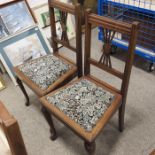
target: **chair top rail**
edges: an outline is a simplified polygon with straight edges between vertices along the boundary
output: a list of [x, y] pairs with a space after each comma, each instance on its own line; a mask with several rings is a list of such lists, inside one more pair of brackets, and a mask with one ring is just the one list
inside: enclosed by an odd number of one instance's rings
[[[59, 9], [64, 12], [67, 12], [74, 15], [75, 13], [75, 8], [77, 7], [71, 4], [61, 2], [54, 0], [49, 0], [49, 7], [53, 7]], [[79, 5], [78, 3], [77, 5]]]
[[113, 19], [112, 19], [105, 17], [97, 15], [93, 13], [89, 13], [91, 14], [88, 14], [88, 23], [94, 24], [98, 26], [103, 26], [105, 28], [110, 29], [114, 31], [119, 32], [123, 34], [129, 35], [131, 34], [131, 30], [132, 24], [126, 23], [127, 22], [117, 21], [117, 22]]

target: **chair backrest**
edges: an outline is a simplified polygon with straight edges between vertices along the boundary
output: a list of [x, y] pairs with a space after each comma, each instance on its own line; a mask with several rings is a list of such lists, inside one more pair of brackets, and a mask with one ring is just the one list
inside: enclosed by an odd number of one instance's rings
[[[53, 51], [55, 54], [58, 53], [59, 47], [58, 49], [58, 44], [60, 44], [65, 47], [69, 49], [74, 52], [75, 52], [76, 56], [76, 64], [78, 68], [78, 75], [79, 77], [82, 76], [82, 45], [81, 34], [82, 36], [81, 29], [81, 9], [80, 4], [73, 5], [64, 3], [56, 0], [49, 0], [49, 5], [50, 17], [51, 25], [52, 39], [52, 43]], [[74, 48], [71, 44], [70, 46], [70, 42], [68, 38], [67, 29], [67, 19], [69, 13], [75, 17], [75, 26], [76, 44]], [[61, 38], [58, 38], [56, 30], [56, 21], [55, 16], [54, 9], [58, 9], [60, 13], [60, 17], [59, 21], [61, 26], [62, 31]]]
[[[122, 81], [121, 90], [119, 90], [115, 87], [111, 85], [106, 83], [109, 88], [123, 95], [124, 99], [126, 99], [126, 98], [131, 70], [134, 58], [134, 53], [139, 24], [138, 22], [135, 22], [131, 24], [120, 21], [118, 21], [105, 17], [94, 14], [89, 11], [91, 10], [87, 10], [85, 13], [86, 26], [85, 37], [85, 75], [89, 75], [90, 73], [90, 65], [92, 65], [101, 69], [121, 79]], [[111, 53], [111, 48], [112, 42], [115, 37], [116, 32], [120, 34], [126, 35], [130, 37], [129, 38], [127, 58], [125, 62], [125, 66], [124, 71], [123, 73], [113, 68], [110, 55]], [[91, 26], [92, 24], [98, 26], [102, 28], [104, 37], [103, 40], [103, 47], [102, 52], [103, 52], [99, 60], [94, 60], [96, 59], [91, 58]]]
[[[24, 144], [22, 136], [19, 128], [18, 123], [15, 118], [11, 115], [10, 114], [4, 106], [0, 100], [0, 126], [2, 129], [6, 139], [9, 145], [10, 151], [11, 149], [11, 154], [16, 155], [27, 155], [26, 149]], [[1, 155], [1, 151], [0, 149], [0, 153]], [[0, 141], [2, 140], [1, 138]]]

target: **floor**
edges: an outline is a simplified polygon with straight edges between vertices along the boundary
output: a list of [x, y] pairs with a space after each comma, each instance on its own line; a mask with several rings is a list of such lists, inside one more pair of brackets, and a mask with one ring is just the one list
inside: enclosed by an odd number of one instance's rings
[[[125, 129], [123, 133], [118, 132], [118, 118], [116, 113], [100, 135], [96, 140], [96, 155], [148, 155], [155, 147], [155, 100], [155, 71], [150, 74], [147, 70], [148, 64], [142, 59], [136, 56], [135, 61], [132, 72], [128, 95], [127, 102], [125, 120]], [[58, 120], [54, 119], [54, 123], [58, 134], [58, 137], [56, 141], [51, 141], [49, 137], [50, 137], [49, 127], [42, 114], [40, 110], [40, 103], [35, 94], [26, 87], [27, 90], [30, 97], [31, 106], [27, 107], [24, 106], [25, 99], [18, 86], [14, 86], [10, 79], [7, 75], [3, 75], [7, 86], [7, 88], [0, 92], [0, 100], [2, 100], [11, 113], [16, 117], [19, 123], [26, 147], [29, 155], [87, 155], [83, 145], [83, 141], [62, 124]], [[122, 69], [123, 64], [125, 56], [125, 52], [119, 51], [111, 57], [114, 63], [118, 68]], [[92, 68], [92, 72], [100, 78], [105, 78], [106, 80], [115, 84], [118, 86], [119, 81], [107, 77], [109, 75], [103, 76], [100, 71]], [[101, 44], [93, 36], [93, 45], [92, 50], [96, 51], [94, 52], [93, 56], [97, 57], [97, 49], [101, 50]]]

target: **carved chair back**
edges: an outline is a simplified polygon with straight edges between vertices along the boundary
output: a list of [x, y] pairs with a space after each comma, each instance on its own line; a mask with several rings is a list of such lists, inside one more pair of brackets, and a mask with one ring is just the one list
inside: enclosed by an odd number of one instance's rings
[[[81, 34], [82, 36], [81, 29], [81, 9], [80, 4], [73, 5], [64, 3], [59, 1], [53, 0], [49, 0], [49, 5], [50, 17], [51, 25], [52, 39], [52, 43], [53, 51], [56, 55], [59, 51], [58, 44], [60, 44], [65, 47], [69, 49], [74, 52], [75, 52], [76, 56], [76, 64], [78, 68], [78, 75], [79, 77], [82, 76], [82, 45]], [[73, 15], [75, 18], [75, 24], [76, 44], [74, 48], [70, 43], [67, 32], [67, 18], [69, 14]], [[59, 21], [61, 26], [62, 31], [61, 38], [58, 38], [56, 30], [56, 21], [54, 11], [54, 9], [58, 9], [60, 13], [60, 17]]]
[[[125, 102], [128, 88], [131, 71], [134, 58], [134, 53], [139, 24], [138, 22], [134, 22], [131, 24], [120, 21], [117, 21], [106, 17], [102, 17], [97, 15], [90, 12], [88, 9], [85, 13], [86, 26], [85, 37], [85, 75], [90, 75], [90, 65], [92, 65], [101, 69], [121, 79], [122, 80], [121, 89], [122, 90], [119, 90], [115, 87], [109, 84], [105, 83], [107, 87], [119, 93], [123, 96], [123, 102]], [[120, 71], [113, 68], [111, 60], [111, 56], [110, 56], [112, 48], [112, 43], [115, 37], [116, 32], [117, 33], [129, 36], [129, 39], [127, 57], [125, 64], [124, 72], [120, 72]], [[94, 60], [96, 59], [91, 58], [91, 25], [95, 25], [101, 27], [103, 31], [103, 43], [102, 54], [99, 60]]]
[[[7, 144], [5, 144], [6, 148], [7, 149], [10, 149], [6, 152], [11, 152], [11, 154], [16, 155], [27, 155], [26, 149], [24, 143], [20, 130], [18, 123], [14, 117], [10, 114], [4, 106], [2, 102], [0, 100], [0, 127], [1, 127], [3, 131], [5, 136], [2, 137], [7, 138], [3, 141], [7, 140], [9, 147], [10, 148], [7, 148]], [[2, 140], [4, 139], [0, 139], [0, 141]], [[0, 149], [0, 153], [1, 155], [1, 151]], [[5, 148], [1, 148], [4, 149], [5, 151]]]

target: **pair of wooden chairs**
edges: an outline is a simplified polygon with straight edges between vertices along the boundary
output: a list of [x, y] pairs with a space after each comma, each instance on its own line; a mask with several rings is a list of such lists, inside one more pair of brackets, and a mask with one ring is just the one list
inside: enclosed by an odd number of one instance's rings
[[[49, 4], [51, 24], [52, 38], [53, 54], [42, 57], [28, 62], [15, 68], [15, 70], [17, 77], [17, 81], [23, 92], [27, 100], [26, 105], [29, 105], [29, 98], [23, 86], [22, 81], [32, 89], [40, 98], [43, 108], [42, 110], [44, 115], [50, 126], [52, 137], [51, 135], [52, 140], [55, 140], [57, 136], [52, 119], [51, 113], [53, 115], [66, 125], [84, 140], [86, 150], [91, 154], [93, 154], [95, 150], [95, 140], [117, 109], [119, 110], [119, 130], [123, 132], [124, 122], [124, 114], [128, 88], [132, 65], [134, 58], [134, 52], [138, 30], [138, 25], [137, 21], [131, 24], [99, 16], [88, 11], [85, 12], [85, 41], [84, 64], [84, 76], [83, 76], [82, 66], [81, 33], [81, 22], [80, 5], [76, 5], [74, 6], [53, 0], [49, 0]], [[115, 35], [117, 33], [129, 36], [127, 59], [125, 62], [125, 68], [123, 73], [113, 68], [110, 57], [111, 45]], [[102, 27], [104, 35], [103, 42], [103, 53], [100, 58], [100, 60], [96, 60], [91, 57], [91, 26], [94, 25]], [[113, 75], [122, 80], [122, 84], [120, 90], [106, 83], [91, 75], [90, 67], [92, 65]], [[76, 36], [76, 47], [72, 47], [68, 39], [66, 23], [68, 13], [72, 14], [75, 18]], [[58, 51], [58, 44], [61, 44], [69, 49], [74, 51], [76, 55], [76, 63], [74, 63], [66, 57], [62, 57]], [[54, 11], [54, 7], [60, 10], [62, 30], [62, 34], [61, 39], [57, 39]], [[79, 78], [73, 82], [68, 83], [78, 75]]]
[[24, 144], [23, 140], [18, 123], [16, 119], [9, 113], [1, 101], [0, 102], [0, 154], [3, 155], [27, 155], [26, 149]]

